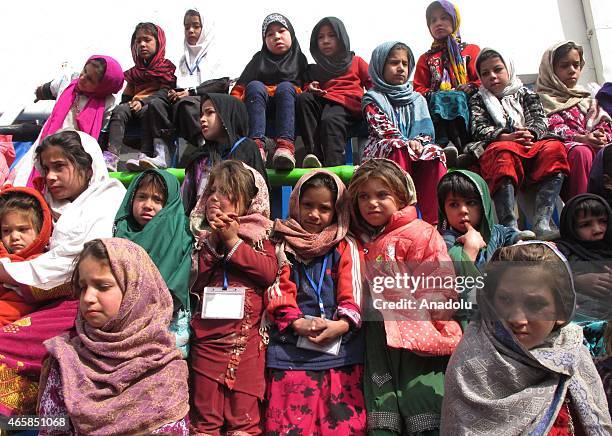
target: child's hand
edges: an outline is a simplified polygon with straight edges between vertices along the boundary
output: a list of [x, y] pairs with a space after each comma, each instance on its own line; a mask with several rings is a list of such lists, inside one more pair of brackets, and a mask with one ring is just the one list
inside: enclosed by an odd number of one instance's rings
[[239, 224], [237, 220], [238, 216], [235, 214], [218, 213], [210, 224], [213, 229], [216, 229], [220, 242], [224, 244], [227, 249], [232, 249], [239, 239], [238, 235]]
[[576, 277], [576, 287], [581, 291], [595, 298], [609, 299], [612, 294], [612, 275], [609, 268], [605, 267], [608, 272], [604, 273], [593, 273], [583, 274]]
[[324, 320], [326, 327], [321, 333], [314, 337], [310, 336], [308, 339], [312, 342], [318, 344], [323, 344], [336, 338], [344, 334], [349, 331], [350, 326], [349, 322], [342, 318], [336, 321], [332, 320]]
[[456, 239], [457, 242], [463, 245], [463, 249], [465, 253], [469, 256], [472, 261], [475, 261], [477, 257], [479, 252], [482, 248], [486, 247], [486, 243], [483, 238], [481, 234], [468, 222], [466, 222], [467, 232]]
[[168, 98], [171, 103], [174, 103], [180, 99], [188, 96], [189, 95], [189, 91], [187, 90], [177, 91], [171, 88], [168, 92]]
[[419, 156], [422, 154], [423, 148], [422, 144], [417, 140], [409, 140], [408, 142], [408, 146]]
[[328, 92], [320, 88], [320, 82], [316, 81], [312, 81], [308, 86], [308, 92], [311, 92], [317, 95], [324, 95]]
[[132, 111], [136, 113], [140, 111], [140, 109], [141, 111], [143, 106], [141, 101], [137, 100], [133, 100], [129, 102], [129, 106]]
[[470, 85], [466, 83], [467, 84], [464, 84], [458, 85], [456, 89], [465, 93], [468, 94], [470, 93], [471, 89]]
[[598, 149], [602, 147], [606, 142], [606, 138], [605, 133], [598, 129], [585, 135], [575, 135], [574, 139], [579, 142], [581, 142], [592, 145], [594, 148]]
[[321, 319], [320, 318], [310, 319], [300, 318], [296, 320], [291, 324], [293, 329], [299, 336], [312, 337], [317, 336], [320, 332], [326, 328], [325, 323], [315, 322]]
[[507, 133], [503, 133], [498, 136], [498, 141], [512, 141], [527, 146], [531, 146], [534, 138], [532, 133], [528, 130], [523, 128], [519, 128], [514, 132], [509, 134]]

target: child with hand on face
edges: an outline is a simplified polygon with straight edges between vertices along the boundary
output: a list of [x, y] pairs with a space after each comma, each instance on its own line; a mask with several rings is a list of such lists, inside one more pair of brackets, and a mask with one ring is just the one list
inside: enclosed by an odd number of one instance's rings
[[157, 93], [164, 94], [176, 86], [175, 65], [165, 58], [166, 41], [163, 29], [152, 23], [146, 22], [137, 24], [131, 39], [131, 51], [135, 66], [124, 73], [127, 84], [122, 97], [122, 103], [114, 109], [109, 126], [109, 144], [108, 149], [104, 154], [110, 170], [115, 170], [118, 161], [127, 122], [133, 118], [138, 119], [142, 126], [143, 135], [141, 152], [137, 158], [128, 160], [126, 164], [129, 171], [138, 171], [149, 168], [166, 168], [170, 160], [170, 154], [167, 143], [160, 141], [154, 141], [151, 135], [152, 129], [146, 125], [147, 119], [145, 115], [148, 103]]
[[493, 428], [497, 434], [510, 435], [526, 434], [551, 435], [608, 435], [612, 430], [612, 424], [602, 383], [587, 349], [583, 344], [583, 328], [571, 323], [576, 306], [576, 297], [570, 269], [566, 259], [553, 244], [537, 241], [531, 241], [497, 249], [489, 264], [484, 288], [478, 290], [479, 317], [468, 325], [462, 340], [449, 361], [444, 386], [445, 394], [442, 411], [441, 433], [451, 435], [489, 434]]
[[[280, 268], [278, 281], [268, 290], [268, 313], [273, 322], [267, 356], [269, 379], [267, 390], [266, 434], [283, 434], [298, 429], [305, 434], [323, 434], [334, 431], [344, 434], [365, 434], [365, 409], [362, 388], [364, 343], [361, 331], [361, 291], [360, 262], [356, 242], [347, 235], [350, 211], [344, 183], [334, 174], [325, 170], [316, 170], [301, 177], [294, 189], [290, 198], [289, 219], [275, 222], [272, 239], [280, 243], [276, 250]], [[341, 416], [336, 410], [343, 410]]]
[[446, 0], [431, 2], [426, 11], [427, 28], [434, 39], [430, 50], [421, 55], [417, 63], [413, 87], [427, 98], [435, 129], [437, 143], [444, 147], [449, 168], [456, 166], [458, 153], [469, 141], [469, 111], [468, 100], [478, 89], [480, 82], [475, 66], [475, 61], [480, 50], [478, 46], [462, 42], [459, 30], [461, 20], [457, 6]]
[[193, 433], [219, 434], [223, 428], [228, 433], [261, 434], [260, 408], [265, 388], [265, 335], [259, 331], [265, 306], [264, 299], [265, 290], [274, 283], [278, 270], [273, 244], [267, 239], [273, 223], [269, 219], [269, 200], [266, 184], [260, 174], [239, 161], [227, 160], [216, 165], [211, 171], [207, 187], [191, 215], [191, 228], [196, 238], [197, 278], [191, 290], [201, 299], [191, 322], [193, 333], [191, 342], [192, 404], [190, 419]]
[[264, 161], [266, 160], [265, 140], [267, 113], [272, 110], [275, 115], [275, 129], [277, 148], [273, 157], [273, 168], [281, 170], [292, 170], [295, 166], [295, 107], [297, 94], [301, 92], [307, 63], [306, 57], [302, 53], [292, 25], [286, 17], [276, 12], [265, 17], [262, 27], [262, 36], [263, 42], [261, 50], [255, 54], [242, 73], [230, 94], [245, 101], [249, 117], [249, 136], [257, 142]]
[[344, 154], [349, 126], [361, 119], [361, 100], [365, 89], [371, 88], [371, 81], [368, 74], [368, 64], [361, 58], [350, 51], [350, 42], [348, 34], [342, 21], [335, 17], [326, 17], [319, 21], [313, 29], [310, 41], [310, 51], [316, 63], [309, 65], [306, 74], [305, 92], [298, 95], [296, 114], [306, 151], [302, 167], [315, 167], [344, 165], [346, 161]]
[[570, 172], [563, 193], [566, 201], [579, 194], [587, 192], [588, 179], [595, 154], [606, 145], [612, 142], [612, 121], [609, 114], [603, 110], [591, 96], [589, 91], [577, 84], [585, 64], [582, 47], [571, 40], [553, 45], [545, 52], [541, 61], [536, 88], [544, 107], [548, 120], [549, 129], [562, 138], [567, 149]]

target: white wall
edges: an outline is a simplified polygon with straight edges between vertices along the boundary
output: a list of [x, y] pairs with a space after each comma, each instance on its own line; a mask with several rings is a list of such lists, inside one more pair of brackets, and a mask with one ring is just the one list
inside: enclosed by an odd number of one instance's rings
[[[117, 58], [125, 69], [132, 66], [129, 42], [135, 24], [141, 21], [153, 21], [164, 28], [168, 40], [167, 57], [177, 62], [182, 50], [182, 17], [187, 8], [197, 6], [204, 17], [211, 15], [216, 23], [216, 43], [223, 52], [223, 64], [228, 75], [238, 76], [244, 66], [261, 45], [261, 22], [269, 12], [282, 12], [292, 21], [303, 51], [310, 58], [308, 48], [311, 29], [321, 17], [332, 15], [344, 20], [351, 39], [352, 50], [367, 60], [376, 45], [388, 39], [399, 39], [410, 45], [417, 57], [429, 47], [431, 40], [425, 22], [424, 13], [429, 0], [365, 3], [348, 0], [309, 0], [302, 2], [288, 0], [187, 2], [183, 0], [83, 1], [71, 0], [41, 1], [23, 0], [18, 2], [8, 0], [0, 2], [0, 53], [2, 60], [0, 71], [0, 113], [9, 107], [33, 99], [33, 90], [37, 85], [54, 77], [65, 60], [79, 69], [90, 54], [108, 54]], [[587, 65], [583, 81], [592, 81], [596, 79], [591, 52], [588, 42], [582, 0], [515, 0], [510, 3], [480, 0], [457, 0], [462, 16], [462, 34], [465, 41], [496, 48], [514, 57], [519, 74], [537, 73], [542, 52], [554, 42], [568, 38], [575, 39], [585, 46]], [[612, 54], [602, 53], [603, 63], [607, 62], [609, 75]]]

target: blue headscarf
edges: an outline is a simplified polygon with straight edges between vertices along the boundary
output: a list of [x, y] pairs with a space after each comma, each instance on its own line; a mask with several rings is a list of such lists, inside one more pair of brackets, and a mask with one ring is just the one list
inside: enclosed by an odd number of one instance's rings
[[[369, 104], [374, 103], [381, 109], [407, 139], [411, 139], [419, 135], [428, 135], [434, 138], [434, 128], [431, 120], [426, 101], [420, 93], [414, 91], [412, 85], [408, 80], [405, 84], [397, 85], [391, 85], [384, 80], [384, 67], [390, 51], [400, 41], [388, 41], [375, 48], [372, 54], [368, 71], [374, 86], [365, 94], [362, 100], [362, 108]], [[408, 77], [410, 77], [415, 67], [415, 61], [412, 51], [408, 47], [408, 57], [409, 65]]]

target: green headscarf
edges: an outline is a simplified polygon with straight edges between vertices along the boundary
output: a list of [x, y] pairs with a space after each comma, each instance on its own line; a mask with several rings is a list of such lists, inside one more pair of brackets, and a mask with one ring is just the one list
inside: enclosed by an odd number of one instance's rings
[[[152, 169], [143, 172], [134, 179], [129, 186], [115, 219], [114, 236], [131, 240], [145, 249], [159, 270], [174, 298], [184, 309], [189, 309], [189, 300], [188, 285], [191, 266], [191, 255], [194, 241], [189, 228], [189, 224], [183, 208], [180, 192], [180, 186], [176, 177], [166, 171]], [[167, 193], [166, 205], [143, 227], [137, 223], [132, 214], [132, 207], [134, 195], [143, 177], [147, 174], [153, 172], [160, 176], [166, 185]]]

